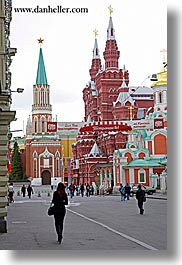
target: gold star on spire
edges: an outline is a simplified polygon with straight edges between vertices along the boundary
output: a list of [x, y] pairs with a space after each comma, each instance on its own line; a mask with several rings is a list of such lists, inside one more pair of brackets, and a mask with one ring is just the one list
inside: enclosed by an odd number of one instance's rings
[[163, 64], [166, 64], [166, 58], [167, 50], [166, 49], [163, 49], [159, 51], [163, 53]]
[[98, 30], [96, 29], [93, 30], [95, 38], [96, 39], [98, 35]]
[[113, 7], [112, 9], [111, 4], [108, 8], [109, 10], [110, 16], [110, 18], [113, 12]]
[[38, 44], [40, 44], [40, 48], [41, 46], [43, 43], [43, 41], [45, 40], [40, 37], [40, 38], [36, 40], [38, 40]]

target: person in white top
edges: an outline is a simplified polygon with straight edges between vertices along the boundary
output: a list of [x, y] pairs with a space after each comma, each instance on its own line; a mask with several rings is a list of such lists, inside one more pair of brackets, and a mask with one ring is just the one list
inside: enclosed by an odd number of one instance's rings
[[8, 195], [10, 204], [12, 202], [14, 202], [14, 197], [13, 199], [14, 191], [13, 183], [10, 183], [8, 189]]

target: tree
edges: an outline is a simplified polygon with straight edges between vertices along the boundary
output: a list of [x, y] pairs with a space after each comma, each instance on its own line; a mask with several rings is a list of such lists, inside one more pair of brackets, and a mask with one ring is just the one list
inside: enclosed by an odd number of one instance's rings
[[22, 180], [23, 178], [23, 170], [21, 156], [18, 144], [17, 143], [16, 141], [14, 144], [14, 146], [12, 154], [12, 165], [11, 180]]

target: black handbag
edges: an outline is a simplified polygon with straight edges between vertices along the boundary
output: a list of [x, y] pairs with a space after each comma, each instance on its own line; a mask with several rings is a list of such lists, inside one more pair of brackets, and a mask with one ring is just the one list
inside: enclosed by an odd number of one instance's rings
[[146, 202], [146, 196], [143, 197], [143, 202]]
[[54, 215], [55, 211], [55, 210], [54, 206], [50, 206], [48, 209], [48, 215], [50, 216]]

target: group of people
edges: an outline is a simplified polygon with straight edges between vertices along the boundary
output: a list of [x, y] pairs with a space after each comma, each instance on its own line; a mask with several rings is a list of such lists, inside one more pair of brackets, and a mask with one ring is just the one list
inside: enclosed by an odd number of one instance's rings
[[125, 186], [124, 187], [122, 183], [121, 182], [119, 190], [121, 195], [121, 201], [124, 201], [125, 199], [130, 200], [130, 194], [131, 188], [129, 184], [127, 182]]
[[[66, 212], [65, 204], [66, 205], [68, 205], [68, 195], [66, 191], [66, 187], [64, 185], [61, 181], [57, 186], [57, 190], [53, 192], [53, 198], [51, 203], [54, 205], [55, 211], [54, 210], [55, 229], [58, 237], [58, 241], [60, 245], [61, 244], [63, 236], [63, 225]], [[138, 206], [140, 210], [140, 214], [143, 215], [144, 212], [143, 205], [144, 200], [145, 196], [145, 192], [142, 188], [142, 184], [138, 184], [138, 189], [136, 193], [136, 198], [138, 201]], [[120, 188], [121, 198], [122, 200], [126, 198], [128, 201], [130, 198], [130, 192], [131, 188], [128, 183], [124, 186], [120, 183]], [[70, 194], [72, 197], [76, 189], [76, 187], [72, 182], [69, 187], [67, 187], [68, 190], [69, 188]], [[87, 185], [82, 184], [79, 186], [79, 190], [82, 197]], [[89, 191], [91, 189], [88, 189], [88, 193]], [[87, 188], [86, 191], [87, 193]]]
[[68, 186], [67, 185], [67, 190], [69, 194], [70, 192], [70, 197], [73, 198], [76, 193], [77, 196], [81, 195], [83, 197], [85, 194], [88, 197], [90, 197], [90, 195], [94, 195], [94, 191], [95, 193], [93, 185], [88, 184], [88, 183], [84, 185], [85, 184], [75, 185], [72, 183]]
[[[136, 192], [136, 198], [138, 202], [138, 207], [140, 211], [140, 214], [143, 215], [144, 211], [143, 207], [143, 203], [146, 201], [145, 192], [142, 188], [142, 186], [140, 183], [138, 186], [138, 190]], [[123, 184], [121, 182], [119, 190], [121, 195], [121, 201], [124, 201], [125, 199], [130, 200], [130, 194], [131, 188], [129, 184], [127, 182], [125, 186], [121, 185]]]
[[[23, 184], [21, 188], [21, 193], [23, 196], [24, 198], [26, 195], [26, 191], [30, 200], [31, 198], [32, 193], [33, 195], [33, 189], [30, 184], [29, 184], [27, 188], [25, 188], [27, 187]], [[10, 203], [14, 202], [14, 191], [15, 193], [13, 183], [11, 182], [8, 187], [8, 198]]]

